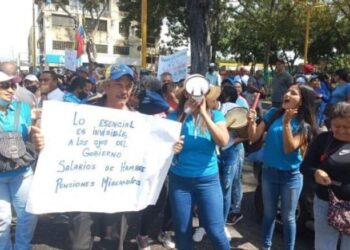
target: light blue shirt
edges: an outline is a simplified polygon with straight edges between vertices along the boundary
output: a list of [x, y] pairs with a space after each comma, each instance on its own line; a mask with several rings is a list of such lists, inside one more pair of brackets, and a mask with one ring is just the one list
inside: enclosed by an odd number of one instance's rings
[[338, 103], [338, 102], [347, 101], [349, 98], [350, 100], [350, 83], [339, 84], [332, 92], [331, 95], [330, 103], [334, 105]]
[[[199, 177], [212, 175], [218, 173], [218, 167], [216, 151], [216, 144], [207, 128], [204, 134], [201, 130], [200, 126], [195, 126], [193, 116], [189, 114], [186, 118], [183, 123], [181, 134], [185, 136], [183, 148], [181, 152], [175, 156], [170, 171], [177, 175], [187, 177]], [[225, 122], [224, 115], [218, 110], [212, 110], [212, 120], [216, 123]], [[172, 112], [168, 117], [169, 119], [176, 120], [177, 114]]]
[[208, 72], [205, 74], [205, 78], [208, 80], [211, 85], [220, 86], [221, 84], [221, 78], [218, 72], [216, 71], [211, 72], [213, 73]]
[[235, 103], [241, 107], [249, 109], [249, 105], [246, 99], [240, 96], [239, 95], [236, 101], [237, 102]]
[[[28, 140], [28, 129], [31, 125], [31, 110], [29, 105], [24, 102], [21, 102], [21, 106], [20, 117], [17, 131], [21, 134], [24, 139], [24, 140]], [[0, 112], [0, 125], [4, 131], [9, 132], [14, 131], [14, 124], [16, 109], [18, 102], [16, 101], [12, 101], [9, 106], [7, 110], [7, 112]], [[3, 177], [15, 176], [24, 172], [28, 171], [29, 167], [25, 168], [20, 168], [14, 171], [0, 173], [0, 178]]]
[[[285, 171], [291, 170], [299, 168], [302, 161], [302, 156], [299, 148], [291, 152], [286, 154], [284, 151], [283, 142], [283, 115], [274, 121], [270, 126], [267, 132], [264, 149], [263, 158], [264, 164], [270, 167]], [[302, 131], [302, 127], [299, 121], [294, 117], [291, 121], [292, 134], [296, 134]], [[263, 118], [266, 125], [272, 116], [278, 109], [276, 108], [272, 108], [267, 111]]]
[[63, 97], [63, 101], [66, 102], [80, 104], [82, 103], [82, 100], [77, 97], [77, 96], [70, 92], [66, 92], [68, 93], [65, 93]]

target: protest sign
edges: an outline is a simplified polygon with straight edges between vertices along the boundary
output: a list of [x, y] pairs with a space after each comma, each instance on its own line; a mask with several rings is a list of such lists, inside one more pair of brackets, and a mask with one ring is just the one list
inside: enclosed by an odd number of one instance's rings
[[188, 63], [187, 49], [185, 49], [171, 55], [165, 56], [159, 56], [158, 72], [157, 74], [159, 79], [161, 74], [165, 72], [169, 72], [172, 74], [174, 83], [175, 82], [177, 82], [182, 79], [185, 79], [187, 74], [187, 61]]
[[64, 66], [65, 68], [74, 72], [76, 71], [77, 63], [77, 51], [75, 50], [70, 50], [66, 49], [65, 52], [64, 62]]
[[150, 204], [155, 204], [170, 166], [173, 155], [173, 146], [180, 136], [181, 124], [176, 122], [141, 114], [137, 112], [124, 111], [115, 109], [51, 101], [46, 101], [43, 106], [42, 119], [42, 132], [45, 139], [45, 147], [40, 154], [27, 205], [27, 211], [36, 214], [76, 211], [112, 213], [126, 211], [137, 211], [145, 208]]

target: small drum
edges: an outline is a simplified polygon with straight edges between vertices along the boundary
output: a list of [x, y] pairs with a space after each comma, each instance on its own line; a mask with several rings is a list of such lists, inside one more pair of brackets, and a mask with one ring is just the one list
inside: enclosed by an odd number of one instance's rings
[[248, 138], [248, 121], [247, 119], [248, 109], [241, 107], [237, 107], [233, 108], [228, 111], [227, 112], [225, 116], [226, 123], [230, 133], [233, 133], [233, 136], [236, 137], [244, 138]]

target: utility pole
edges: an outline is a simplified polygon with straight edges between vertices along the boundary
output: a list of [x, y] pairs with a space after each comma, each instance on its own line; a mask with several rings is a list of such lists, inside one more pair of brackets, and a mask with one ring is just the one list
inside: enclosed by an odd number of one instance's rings
[[147, 65], [146, 59], [147, 51], [147, 7], [147, 0], [142, 0], [141, 9], [141, 68], [145, 69]]
[[311, 17], [311, 13], [313, 6], [309, 5], [306, 6], [307, 10], [306, 27], [305, 34], [304, 51], [304, 64], [307, 64], [308, 62], [308, 55], [309, 39], [310, 21]]
[[35, 36], [36, 31], [35, 26], [36, 28], [35, 21], [35, 0], [33, 0], [32, 10], [33, 14], [32, 25], [32, 54], [33, 68], [32, 73], [35, 74], [36, 72], [36, 34]]
[[312, 3], [308, 3], [306, 0], [305, 3], [301, 2], [298, 3], [301, 3], [306, 9], [307, 13], [306, 22], [305, 32], [304, 51], [304, 64], [307, 64], [308, 62], [308, 56], [309, 40], [310, 26], [312, 11], [315, 8], [324, 7], [331, 4], [318, 4], [318, 0], [312, 0]]

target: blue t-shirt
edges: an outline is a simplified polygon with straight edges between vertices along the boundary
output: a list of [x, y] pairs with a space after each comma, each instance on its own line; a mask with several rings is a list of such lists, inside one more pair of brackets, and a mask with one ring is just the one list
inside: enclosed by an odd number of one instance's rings
[[338, 102], [347, 101], [349, 98], [350, 100], [350, 83], [339, 84], [332, 92], [331, 95], [330, 103], [334, 105], [338, 103]]
[[[175, 156], [170, 171], [177, 175], [187, 177], [199, 177], [212, 175], [218, 173], [218, 167], [216, 151], [216, 144], [208, 130], [208, 129], [202, 134], [200, 126], [195, 127], [193, 116], [189, 114], [186, 118], [183, 123], [181, 134], [185, 136], [183, 148], [181, 152]], [[212, 110], [212, 120], [216, 123], [225, 122], [224, 115], [218, 110]], [[176, 120], [178, 114], [174, 113], [170, 113], [168, 116], [169, 119]]]
[[[265, 144], [264, 148], [263, 159], [265, 165], [271, 167], [281, 170], [286, 171], [295, 169], [299, 168], [302, 161], [302, 156], [299, 148], [287, 154], [284, 152], [283, 141], [283, 115], [275, 120], [269, 127], [265, 140]], [[298, 120], [294, 116], [290, 122], [293, 134], [301, 133], [304, 129], [308, 129], [306, 124], [302, 126]], [[278, 109], [276, 108], [272, 108], [267, 111], [263, 118], [264, 123], [267, 124], [273, 115]]]
[[[24, 139], [24, 140], [28, 140], [28, 129], [31, 125], [31, 113], [30, 106], [23, 102], [21, 102], [21, 109], [19, 122], [17, 131], [21, 134]], [[2, 129], [3, 130], [7, 132], [13, 131], [14, 129], [14, 124], [16, 109], [18, 102], [16, 101], [12, 101], [9, 106], [6, 113], [0, 112], [0, 125]], [[0, 178], [3, 177], [15, 176], [28, 170], [30, 167], [26, 168], [20, 168], [14, 171], [0, 173]]]
[[80, 104], [84, 103], [82, 101], [82, 100], [77, 97], [77, 96], [70, 92], [66, 92], [63, 97], [63, 101], [66, 102]]

